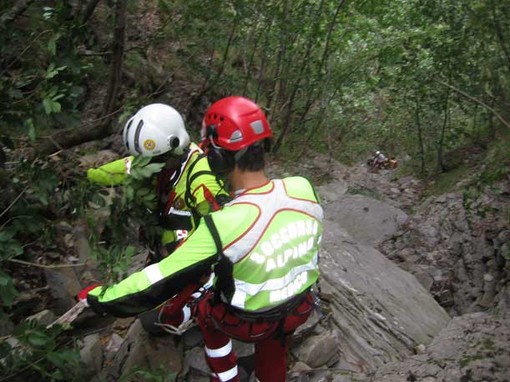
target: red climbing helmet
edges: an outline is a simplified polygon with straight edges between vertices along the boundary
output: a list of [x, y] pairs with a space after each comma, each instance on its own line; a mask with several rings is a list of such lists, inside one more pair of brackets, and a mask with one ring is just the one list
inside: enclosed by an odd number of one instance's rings
[[266, 116], [256, 103], [246, 98], [239, 96], [229, 96], [216, 102], [207, 110], [202, 123], [202, 140], [206, 146], [210, 141], [213, 145], [229, 151], [238, 151], [264, 139], [272, 136], [272, 132], [269, 126]]

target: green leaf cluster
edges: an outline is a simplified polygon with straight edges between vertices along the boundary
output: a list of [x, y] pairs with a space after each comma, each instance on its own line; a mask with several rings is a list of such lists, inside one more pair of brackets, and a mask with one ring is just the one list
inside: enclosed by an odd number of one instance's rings
[[78, 348], [74, 342], [67, 340], [62, 335], [62, 328], [58, 326], [47, 328], [40, 326], [30, 320], [18, 326], [9, 338], [0, 340], [0, 375], [10, 381], [34, 380], [43, 381], [84, 381], [84, 375], [80, 360]]
[[[136, 251], [134, 245], [139, 245], [140, 230], [144, 231], [143, 239], [149, 246], [154, 247], [159, 242], [161, 232], [155, 212], [157, 208], [155, 189], [155, 175], [160, 172], [165, 164], [159, 163], [150, 163], [151, 157], [136, 157], [132, 163], [130, 173], [123, 184], [115, 189], [99, 190], [89, 194], [95, 209], [107, 209], [103, 231], [91, 235], [90, 240], [94, 256], [98, 262], [101, 270], [105, 276], [105, 280], [117, 281], [126, 275], [126, 271], [132, 262], [132, 257]], [[88, 211], [91, 219], [95, 219], [93, 211]]]
[[[86, 81], [97, 60], [96, 58], [85, 58], [79, 55], [88, 33], [70, 11], [68, 2], [56, 1], [50, 7], [42, 3], [28, 7], [22, 15], [24, 22], [17, 20], [11, 24], [1, 26], [0, 43], [0, 128], [17, 136], [21, 133], [18, 126], [25, 126], [25, 133], [32, 139], [56, 128], [68, 127], [78, 122], [79, 108], [83, 101], [86, 91]], [[9, 9], [9, 5], [4, 4], [3, 10]]]
[[27, 243], [42, 245], [48, 245], [49, 233], [50, 228], [47, 216], [52, 209], [57, 208], [62, 204], [62, 200], [54, 196], [59, 182], [55, 171], [42, 161], [37, 159], [33, 161], [21, 160], [12, 172], [16, 174], [10, 180], [5, 190], [6, 195], [15, 195], [10, 203], [0, 204], [3, 209], [0, 229], [0, 284], [1, 310], [10, 307], [17, 293], [10, 274], [4, 267], [10, 260], [24, 256]]

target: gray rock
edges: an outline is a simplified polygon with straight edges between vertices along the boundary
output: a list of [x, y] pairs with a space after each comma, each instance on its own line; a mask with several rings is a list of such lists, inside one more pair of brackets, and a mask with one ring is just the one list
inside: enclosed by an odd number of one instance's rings
[[51, 324], [55, 321], [57, 317], [56, 316], [52, 311], [48, 310], [44, 310], [37, 313], [26, 318], [27, 321], [34, 321], [38, 323], [40, 325], [47, 326]]
[[396, 233], [398, 229], [408, 218], [406, 214], [402, 211], [385, 203], [363, 195], [346, 195], [334, 203], [329, 204], [325, 210], [325, 217], [339, 223], [343, 229], [347, 231], [353, 239], [367, 245], [375, 245], [390, 237]]
[[420, 271], [420, 270], [414, 273], [413, 273], [416, 278], [420, 283], [426, 290], [430, 290], [432, 286], [436, 279], [432, 277], [429, 272], [425, 271], [426, 270]]
[[295, 363], [290, 370], [291, 373], [298, 373], [303, 371], [307, 371], [312, 369], [311, 367], [302, 361], [299, 361]]
[[103, 370], [103, 377], [107, 379], [115, 379], [124, 378], [128, 380], [134, 378], [133, 374], [138, 369], [144, 369], [159, 373], [163, 372], [167, 375], [174, 374], [178, 374], [182, 368], [182, 352], [175, 343], [175, 338], [171, 336], [167, 336], [157, 337], [149, 335], [143, 328], [138, 318], [131, 326], [128, 331], [125, 339], [122, 343], [119, 350], [115, 355], [110, 366]]
[[233, 348], [238, 358], [243, 357], [245, 357], [254, 354], [254, 344], [252, 343], [247, 343], [235, 340], [232, 340], [233, 346]]
[[47, 283], [50, 289], [50, 293], [52, 298], [52, 305], [57, 315], [58, 314], [62, 314], [74, 306], [76, 302], [75, 297], [82, 288], [74, 269], [70, 267], [68, 268], [53, 268], [55, 269], [45, 268], [44, 271]]
[[337, 201], [342, 198], [345, 194], [347, 190], [347, 183], [342, 180], [337, 180], [337, 181], [330, 183], [325, 184], [317, 187], [317, 192], [321, 195], [321, 204], [327, 204], [332, 202]]
[[378, 369], [373, 377], [373, 381], [399, 381], [402, 375], [412, 375], [415, 381], [447, 381], [451, 382], [476, 381], [490, 381], [501, 382], [510, 380], [510, 359], [508, 345], [510, 338], [510, 318], [497, 318], [491, 315], [483, 313], [475, 313], [457, 317], [451, 320], [447, 327], [439, 333], [424, 354], [411, 357], [402, 362], [391, 362]]
[[354, 381], [350, 378], [347, 378], [349, 377], [342, 375], [338, 374], [333, 377], [332, 382], [351, 382]]
[[323, 290], [334, 297], [330, 305], [332, 313], [332, 324], [340, 334], [340, 342], [339, 349], [342, 359], [360, 372], [373, 371], [384, 363], [411, 355], [418, 344], [429, 344], [432, 339], [449, 321], [449, 316], [413, 276], [399, 268], [380, 253], [372, 248], [361, 244], [348, 235], [341, 226], [342, 222], [328, 219], [325, 223], [320, 265], [322, 273], [321, 285]]
[[189, 349], [195, 347], [204, 345], [203, 344], [203, 340], [201, 332], [199, 327], [195, 326], [186, 331], [182, 336], [183, 342], [185, 349]]
[[314, 336], [307, 339], [304, 343], [300, 345], [296, 352], [296, 355], [299, 360], [312, 368], [326, 367], [327, 365], [331, 365], [338, 361], [339, 356], [337, 351], [339, 343], [337, 336], [332, 333], [322, 335]]
[[93, 334], [83, 338], [83, 342], [80, 349], [80, 358], [86, 378], [90, 378], [94, 376], [100, 372], [102, 366], [103, 358], [103, 354], [102, 343], [101, 345], [99, 334]]
[[320, 320], [324, 317], [316, 310], [314, 310], [306, 322], [302, 325], [297, 328], [293, 335], [292, 344], [302, 342], [305, 337], [316, 330], [320, 331], [322, 327], [318, 326]]
[[116, 333], [113, 333], [105, 348], [105, 351], [109, 353], [113, 353], [113, 354], [117, 353], [120, 349], [124, 340], [121, 336]]
[[184, 361], [184, 371], [188, 377], [187, 376], [188, 380], [193, 381], [209, 381], [209, 376], [212, 372], [206, 362], [204, 354], [203, 348], [195, 347], [190, 350], [185, 352]]

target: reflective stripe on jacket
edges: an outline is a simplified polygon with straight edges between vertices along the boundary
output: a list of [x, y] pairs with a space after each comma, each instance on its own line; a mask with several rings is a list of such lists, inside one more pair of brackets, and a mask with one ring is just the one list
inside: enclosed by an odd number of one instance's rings
[[[247, 190], [222, 209], [211, 214], [223, 244], [224, 252], [232, 261], [236, 289], [231, 304], [248, 311], [265, 310], [283, 303], [306, 289], [318, 279], [317, 254], [321, 238], [323, 213], [311, 184], [303, 177], [292, 177], [281, 180], [275, 180], [257, 188]], [[202, 219], [195, 232], [170, 256], [134, 274], [117, 284], [107, 287], [99, 287], [89, 292], [88, 302], [96, 311], [103, 311], [119, 316], [134, 315], [155, 307], [180, 291], [188, 284], [199, 280], [217, 261], [216, 246], [206, 223]]]

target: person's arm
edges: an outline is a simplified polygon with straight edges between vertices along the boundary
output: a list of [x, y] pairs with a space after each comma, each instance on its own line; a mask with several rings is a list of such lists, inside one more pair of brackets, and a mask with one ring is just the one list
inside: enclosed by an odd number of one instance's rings
[[105, 164], [97, 168], [92, 168], [87, 170], [87, 177], [90, 182], [93, 183], [104, 186], [113, 186], [122, 184], [125, 180], [130, 172], [131, 164], [134, 158], [132, 155], [128, 157], [111, 162]]
[[[209, 273], [218, 259], [216, 245], [203, 218], [195, 231], [169, 256], [159, 262], [131, 275], [117, 284], [98, 287], [90, 291], [87, 296], [88, 303], [98, 313], [104, 312], [121, 317], [133, 316], [156, 307], [182, 290], [190, 284], [198, 282], [204, 275]], [[211, 215], [218, 230], [223, 248], [228, 248], [234, 241], [243, 236], [260, 214], [258, 208], [250, 205], [239, 205], [227, 207]], [[232, 221], [238, 224], [232, 225]]]
[[170, 256], [135, 273], [118, 283], [110, 286], [97, 287], [88, 293], [87, 300], [90, 306], [97, 312], [102, 312], [121, 317], [133, 316], [156, 307], [180, 291], [191, 283], [197, 282], [202, 276], [210, 271], [217, 258], [215, 244], [205, 223], [201, 222], [195, 234], [191, 236]]

